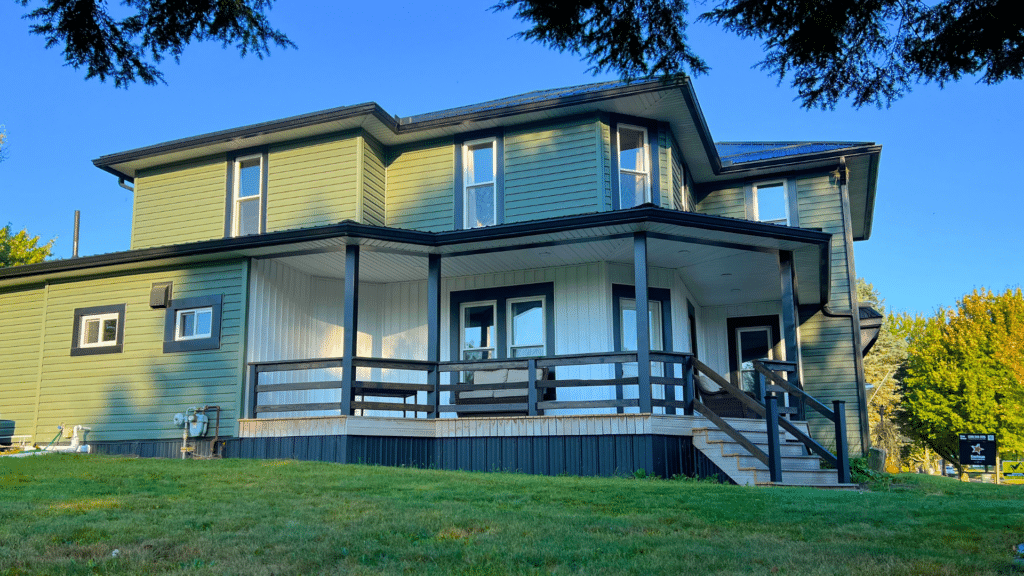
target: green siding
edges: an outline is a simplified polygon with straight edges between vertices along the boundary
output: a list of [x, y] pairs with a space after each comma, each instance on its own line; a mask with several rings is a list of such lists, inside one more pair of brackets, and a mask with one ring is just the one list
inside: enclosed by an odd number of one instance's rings
[[[181, 431], [171, 423], [174, 414], [194, 405], [215, 404], [222, 407], [221, 435], [234, 434], [241, 395], [245, 291], [245, 263], [238, 262], [182, 269], [100, 277], [50, 284], [48, 293], [38, 418], [35, 433], [37, 440], [52, 437], [58, 424], [91, 426], [90, 440], [162, 439], [180, 437]], [[221, 345], [218, 350], [163, 354], [165, 310], [149, 308], [148, 301], [151, 283], [172, 280], [174, 299], [222, 293]], [[125, 303], [123, 353], [70, 357], [74, 309], [82, 307]]]
[[40, 356], [39, 352], [45, 308], [45, 291], [42, 287], [0, 293], [0, 355], [3, 365], [0, 375], [0, 419], [14, 422], [13, 434], [19, 435], [32, 434], [35, 416], [36, 398], [38, 389]]
[[671, 169], [671, 186], [672, 204], [670, 207], [677, 210], [686, 210], [689, 205], [683, 195], [685, 186], [684, 179], [684, 169], [681, 154], [674, 138], [669, 134], [669, 140], [671, 145], [669, 149]]
[[359, 209], [358, 181], [360, 177], [358, 159], [362, 141], [356, 134], [330, 136], [310, 141], [301, 141], [273, 147], [269, 149], [268, 170], [267, 232], [327, 225], [347, 219], [357, 220]]
[[850, 310], [850, 291], [851, 283], [848, 274], [841, 196], [838, 187], [832, 184], [830, 175], [825, 174], [818, 176], [797, 179], [796, 185], [799, 208], [799, 223], [802, 228], [816, 228], [833, 235], [831, 245], [831, 295], [830, 304], [838, 310]]
[[384, 161], [385, 155], [383, 147], [374, 139], [365, 137], [361, 139], [363, 163], [362, 190], [363, 204], [362, 219], [363, 223], [381, 226], [385, 225], [385, 218], [386, 208], [385, 204], [386, 170]]
[[660, 206], [667, 209], [672, 209], [679, 205], [674, 200], [674, 195], [672, 165], [673, 151], [671, 147], [671, 142], [670, 133], [665, 129], [659, 129], [653, 134], [657, 139], [659, 153], [658, 164], [658, 183]]
[[[809, 316], [801, 314], [800, 335], [804, 389], [831, 408], [831, 400], [842, 400], [846, 401], [847, 435], [850, 444], [850, 453], [855, 455], [861, 453], [859, 407], [851, 322], [848, 317], [827, 317], [821, 311]], [[827, 447], [835, 445], [834, 425], [813, 410], [808, 410], [807, 415], [813, 436]]]
[[222, 238], [224, 234], [226, 194], [226, 161], [222, 158], [207, 158], [184, 164], [143, 171], [135, 178], [135, 195], [131, 249], [137, 249]]
[[452, 141], [421, 144], [413, 147], [395, 149], [390, 152], [387, 170], [387, 200], [386, 225], [392, 227], [421, 230], [434, 232], [454, 229], [454, 145]]
[[595, 120], [585, 119], [540, 129], [506, 132], [504, 144], [505, 154], [504, 192], [505, 222], [514, 222], [595, 212], [599, 210], [598, 150], [593, 137]]
[[697, 203], [696, 212], [712, 215], [744, 219], [746, 218], [744, 188], [741, 186], [717, 190], [709, 193]]
[[612, 210], [613, 205], [612, 162], [612, 151], [611, 128], [609, 124], [602, 122], [601, 125], [602, 153], [604, 158], [604, 172], [605, 184], [604, 189], [605, 195], [604, 210]]

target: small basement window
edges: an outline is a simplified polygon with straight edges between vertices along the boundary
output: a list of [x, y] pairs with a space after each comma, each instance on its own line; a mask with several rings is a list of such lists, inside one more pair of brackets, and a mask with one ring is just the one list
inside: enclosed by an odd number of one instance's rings
[[176, 299], [172, 299], [166, 311], [163, 353], [172, 353], [219, 349], [222, 307], [222, 295], [215, 295]]
[[71, 354], [73, 356], [112, 353], [118, 353], [122, 351], [123, 343], [123, 327], [125, 308], [124, 304], [75, 309], [74, 315]]
[[175, 339], [179, 341], [186, 340], [192, 340], [211, 337], [212, 331], [212, 318], [213, 314], [212, 307], [178, 310], [176, 313], [176, 318]]

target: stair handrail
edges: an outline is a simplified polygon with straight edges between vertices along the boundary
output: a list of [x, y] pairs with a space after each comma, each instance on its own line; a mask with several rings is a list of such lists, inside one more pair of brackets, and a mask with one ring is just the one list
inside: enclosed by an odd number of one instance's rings
[[[693, 399], [693, 405], [694, 409], [713, 423], [733, 440], [745, 448], [750, 454], [769, 467], [770, 474], [774, 477], [779, 471], [773, 471], [772, 461], [766, 453], [750, 441], [747, 437], [730, 425], [722, 418], [699, 400]], [[762, 417], [766, 416], [765, 407], [749, 396], [695, 357], [692, 357], [692, 365], [695, 371], [702, 373], [743, 404]], [[771, 442], [771, 434], [769, 433], [769, 442]]]
[[836, 468], [838, 472], [838, 481], [842, 484], [849, 484], [851, 479], [846, 434], [845, 407], [845, 401], [839, 400], [834, 400], [832, 410], [802, 389], [791, 384], [775, 372], [766, 367], [760, 360], [754, 360], [753, 364], [755, 369], [760, 375], [788, 393], [799, 396], [804, 404], [814, 409], [834, 423], [836, 440], [836, 454], [832, 454], [829, 450], [800, 430], [787, 419], [783, 418], [778, 418], [778, 425], [797, 438], [811, 451]]

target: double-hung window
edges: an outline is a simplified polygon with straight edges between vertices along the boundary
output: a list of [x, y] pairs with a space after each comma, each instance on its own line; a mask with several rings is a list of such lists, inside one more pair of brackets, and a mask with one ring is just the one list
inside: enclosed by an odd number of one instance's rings
[[487, 138], [463, 143], [463, 208], [464, 220], [463, 225], [465, 229], [494, 225], [498, 220], [497, 203], [498, 146], [496, 138]]
[[263, 196], [263, 156], [258, 154], [250, 156], [239, 157], [234, 160], [233, 179], [231, 236], [241, 236], [257, 234], [262, 233], [264, 206], [265, 200]]
[[786, 180], [756, 183], [752, 187], [752, 201], [754, 213], [754, 220], [785, 225], [790, 222]]
[[618, 156], [619, 202], [619, 208], [630, 208], [644, 203], [651, 202], [651, 188], [650, 149], [647, 128], [621, 124], [617, 128], [616, 132]]
[[546, 352], [545, 309], [545, 302], [542, 297], [511, 298], [507, 302], [508, 342], [508, 358], [537, 357], [544, 356]]

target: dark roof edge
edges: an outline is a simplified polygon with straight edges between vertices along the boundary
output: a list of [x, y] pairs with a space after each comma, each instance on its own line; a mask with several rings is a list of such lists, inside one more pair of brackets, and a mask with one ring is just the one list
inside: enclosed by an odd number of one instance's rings
[[696, 102], [688, 76], [682, 76], [666, 80], [659, 78], [593, 92], [543, 100], [487, 110], [467, 113], [419, 122], [402, 123], [374, 102], [332, 109], [205, 134], [103, 156], [92, 161], [94, 165], [120, 177], [129, 177], [108, 167], [112, 165], [137, 160], [155, 155], [185, 150], [191, 148], [298, 128], [370, 114], [397, 135], [470, 122], [475, 122], [595, 102], [678, 87], [683, 90], [691, 110], [699, 120], [705, 147], [713, 161], [720, 164], [703, 115]]
[[689, 226], [714, 231], [730, 232], [828, 246], [832, 235], [819, 231], [688, 212], [681, 212], [648, 205], [632, 209], [556, 218], [466, 230], [426, 232], [376, 226], [348, 221], [322, 227], [276, 232], [261, 235], [221, 239], [68, 259], [0, 269], [0, 281], [30, 277], [42, 274], [82, 271], [108, 266], [129, 264], [276, 246], [294, 243], [344, 237], [406, 243], [432, 248], [453, 244], [488, 241], [601, 226], [640, 224], [648, 222]]
[[336, 108], [209, 133], [103, 156], [92, 161], [94, 165], [103, 169], [111, 165], [195, 147], [257, 136], [267, 133], [276, 132], [347, 119], [359, 116], [372, 115], [394, 131], [398, 128], [396, 120], [390, 116], [375, 102]]
[[719, 153], [712, 137], [704, 115], [701, 109], [691, 82], [686, 82], [686, 86], [680, 86], [684, 99], [691, 114], [698, 126], [698, 133], [706, 154], [711, 165], [713, 174], [718, 175], [723, 168], [722, 162]]
[[864, 229], [863, 234], [859, 237], [855, 237], [854, 240], [866, 240], [870, 239], [873, 223], [873, 217], [877, 186], [877, 181], [880, 158], [880, 154], [871, 156], [869, 172], [869, 186], [865, 203]]
[[777, 158], [744, 163], [732, 164], [721, 169], [719, 175], [730, 175], [759, 169], [797, 165], [825, 160], [834, 159], [838, 161], [839, 157], [846, 156], [853, 156], [867, 154], [880, 154], [882, 146], [872, 143], [866, 143], [863, 145], [802, 155], [784, 156]]

